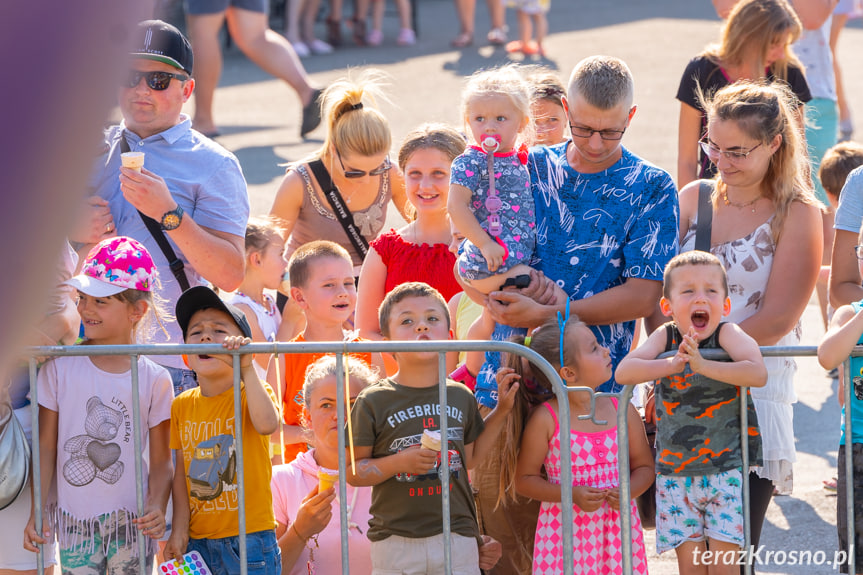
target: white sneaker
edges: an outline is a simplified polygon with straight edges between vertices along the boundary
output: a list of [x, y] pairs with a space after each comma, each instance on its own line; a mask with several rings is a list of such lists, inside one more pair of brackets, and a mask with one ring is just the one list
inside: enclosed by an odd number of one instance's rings
[[309, 47], [304, 43], [299, 41], [291, 44], [298, 57], [303, 58], [309, 56], [310, 52]]
[[316, 38], [306, 46], [311, 50], [312, 53], [321, 55], [322, 54], [331, 54], [334, 50], [333, 46], [326, 42]]

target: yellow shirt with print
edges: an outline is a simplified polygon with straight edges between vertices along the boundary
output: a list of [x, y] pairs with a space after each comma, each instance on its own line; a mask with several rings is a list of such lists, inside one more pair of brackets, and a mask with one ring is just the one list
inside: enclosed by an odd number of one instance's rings
[[[182, 451], [191, 514], [189, 536], [196, 539], [212, 539], [237, 536], [239, 532], [238, 515], [237, 457], [235, 446], [234, 392], [232, 388], [217, 396], [205, 398], [198, 387], [183, 393], [174, 399], [171, 409], [171, 427], [170, 448]], [[243, 450], [245, 478], [246, 532], [252, 533], [276, 528], [270, 486], [272, 471], [269, 453], [269, 436], [260, 435], [254, 427], [248, 410], [245, 385], [241, 390]], [[273, 403], [277, 404], [274, 392], [267, 384], [263, 384]]]

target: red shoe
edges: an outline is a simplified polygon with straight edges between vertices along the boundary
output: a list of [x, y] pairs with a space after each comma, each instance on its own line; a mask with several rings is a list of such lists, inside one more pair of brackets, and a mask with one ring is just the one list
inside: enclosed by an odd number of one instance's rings
[[525, 46], [523, 42], [519, 40], [509, 41], [505, 46], [506, 53], [514, 53], [523, 52]]
[[542, 53], [541, 52], [541, 47], [536, 41], [530, 41], [523, 45], [521, 50], [526, 56], [530, 56]]

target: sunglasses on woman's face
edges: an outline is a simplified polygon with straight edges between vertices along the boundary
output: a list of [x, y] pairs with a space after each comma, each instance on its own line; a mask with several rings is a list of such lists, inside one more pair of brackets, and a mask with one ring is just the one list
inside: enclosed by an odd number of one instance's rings
[[346, 169], [341, 158], [340, 154], [337, 150], [336, 153], [345, 177], [351, 179], [360, 178], [367, 175], [372, 176], [378, 176], [391, 169], [392, 166], [388, 156], [385, 158], [384, 162], [380, 166], [369, 171], [351, 169], [351, 170]]
[[177, 79], [184, 82], [190, 78], [185, 75], [172, 73], [161, 71], [153, 71], [147, 72], [136, 70], [130, 70], [128, 76], [122, 85], [126, 88], [134, 88], [138, 86], [142, 78], [144, 78], [147, 86], [152, 90], [161, 91], [166, 90], [169, 86], [172, 79]]

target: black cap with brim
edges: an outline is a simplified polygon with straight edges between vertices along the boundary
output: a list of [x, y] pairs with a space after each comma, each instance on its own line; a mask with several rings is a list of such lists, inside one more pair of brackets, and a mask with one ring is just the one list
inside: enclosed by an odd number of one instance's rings
[[162, 62], [184, 71], [191, 76], [193, 68], [193, 53], [191, 45], [184, 35], [174, 26], [160, 20], [147, 20], [139, 23], [136, 32], [135, 40], [130, 55], [135, 58], [142, 58]]
[[190, 320], [196, 312], [206, 309], [216, 309], [224, 312], [231, 316], [245, 337], [252, 337], [250, 326], [244, 313], [234, 306], [224, 301], [211, 289], [205, 286], [195, 286], [185, 291], [178, 300], [176, 306], [176, 319], [181, 328], [185, 341]]

